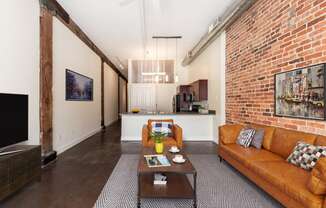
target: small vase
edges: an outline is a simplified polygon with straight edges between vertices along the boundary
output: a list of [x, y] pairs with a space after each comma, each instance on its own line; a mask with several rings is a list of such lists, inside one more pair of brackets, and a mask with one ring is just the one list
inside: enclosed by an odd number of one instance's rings
[[155, 150], [157, 154], [162, 154], [164, 150], [164, 146], [163, 142], [159, 143], [155, 143]]

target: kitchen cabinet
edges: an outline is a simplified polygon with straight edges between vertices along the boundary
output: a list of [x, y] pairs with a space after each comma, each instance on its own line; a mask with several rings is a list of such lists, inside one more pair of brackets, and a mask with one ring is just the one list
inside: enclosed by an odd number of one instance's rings
[[191, 88], [190, 87], [193, 98], [193, 101], [196, 102], [204, 101], [208, 100], [208, 80], [199, 80], [190, 84]]

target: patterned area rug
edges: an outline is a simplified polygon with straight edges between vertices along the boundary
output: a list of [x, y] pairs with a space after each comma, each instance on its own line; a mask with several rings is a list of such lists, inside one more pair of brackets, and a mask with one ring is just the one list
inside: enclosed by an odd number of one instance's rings
[[[267, 208], [282, 207], [281, 205], [230, 166], [226, 162], [220, 163], [216, 155], [190, 155], [188, 156], [196, 169], [198, 174], [197, 183], [198, 208]], [[137, 203], [137, 175], [138, 155], [122, 155], [112, 174], [102, 191], [94, 207], [97, 208], [135, 208]], [[142, 199], [142, 208], [188, 208], [192, 207], [192, 200], [164, 199]]]

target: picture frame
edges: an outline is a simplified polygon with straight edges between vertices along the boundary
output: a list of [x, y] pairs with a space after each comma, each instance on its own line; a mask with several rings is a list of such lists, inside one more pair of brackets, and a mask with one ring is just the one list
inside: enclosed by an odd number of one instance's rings
[[65, 92], [66, 92], [65, 97], [66, 101], [93, 101], [94, 92], [93, 79], [84, 75], [81, 74], [68, 69], [66, 69], [65, 75], [66, 75], [65, 79], [65, 83], [66, 87]]
[[287, 117], [291, 118], [315, 120], [324, 121], [326, 120], [326, 109], [325, 104], [326, 92], [325, 88], [326, 84], [325, 74], [326, 76], [326, 64], [324, 63], [314, 65], [302, 68], [295, 69], [290, 71], [282, 72], [274, 75], [274, 116], [281, 117]]

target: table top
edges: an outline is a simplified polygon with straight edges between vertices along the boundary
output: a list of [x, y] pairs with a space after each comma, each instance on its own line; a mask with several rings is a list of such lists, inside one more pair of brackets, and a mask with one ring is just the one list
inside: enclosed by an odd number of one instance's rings
[[154, 150], [154, 148], [142, 148], [140, 155], [138, 167], [138, 173], [153, 173], [157, 172], [164, 173], [170, 173], [191, 174], [196, 172], [196, 170], [187, 156], [183, 151], [181, 151], [177, 154], [181, 154], [186, 160], [186, 162], [181, 164], [174, 163], [172, 160], [176, 154], [174, 154], [169, 152], [167, 147], [166, 146], [163, 155], [165, 155], [171, 164], [171, 166], [161, 167], [148, 167], [148, 166], [144, 157], [144, 155], [151, 155], [156, 154]]

